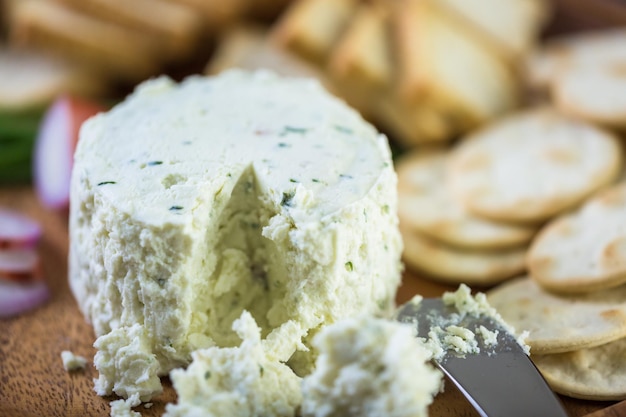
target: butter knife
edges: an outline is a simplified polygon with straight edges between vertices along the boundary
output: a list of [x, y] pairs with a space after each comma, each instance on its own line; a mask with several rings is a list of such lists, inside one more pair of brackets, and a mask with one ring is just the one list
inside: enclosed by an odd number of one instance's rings
[[[498, 322], [489, 316], [481, 315], [464, 315], [462, 319], [453, 324], [476, 333], [481, 325], [497, 338], [497, 342], [492, 341], [488, 343], [485, 338], [476, 337], [478, 351], [471, 353], [460, 353], [450, 348], [433, 360], [437, 367], [457, 386], [481, 417], [526, 417], [531, 416], [544, 417], [568, 417], [558, 398], [550, 388], [528, 356], [512, 334]], [[417, 303], [410, 302], [400, 307], [397, 313], [397, 320], [404, 322], [417, 322], [417, 336], [427, 338], [434, 327], [450, 322], [459, 316], [455, 308], [445, 304], [441, 298], [426, 298]]]

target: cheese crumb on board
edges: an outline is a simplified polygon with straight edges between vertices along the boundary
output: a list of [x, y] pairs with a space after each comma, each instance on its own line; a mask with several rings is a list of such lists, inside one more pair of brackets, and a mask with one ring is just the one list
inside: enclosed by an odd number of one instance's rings
[[178, 394], [178, 404], [167, 404], [164, 417], [180, 417], [193, 415], [216, 416], [266, 416], [281, 417], [294, 416], [301, 401], [300, 378], [286, 365], [278, 360], [261, 338], [261, 330], [257, 325], [249, 312], [245, 311], [233, 324], [233, 328], [243, 342], [237, 347], [229, 347], [225, 348], [213, 347], [197, 351], [192, 354], [193, 360], [186, 370], [180, 369], [173, 370], [170, 375], [174, 386]]
[[164, 77], [147, 81], [122, 103], [82, 125], [71, 183], [69, 282], [80, 308], [95, 329], [97, 353], [94, 362], [99, 374], [95, 390], [101, 395], [139, 396], [143, 402], [162, 391], [159, 377], [190, 363], [194, 350], [236, 346], [240, 340], [231, 324], [248, 310], [261, 330], [261, 339], [300, 375], [310, 372], [316, 353], [310, 341], [323, 326], [356, 314], [391, 315], [401, 274], [401, 238], [398, 230], [396, 181], [387, 140], [355, 112], [311, 80], [281, 78], [270, 73], [233, 71], [214, 77], [191, 77], [178, 84]]
[[77, 355], [70, 351], [65, 350], [61, 352], [61, 356], [63, 364], [65, 370], [69, 372], [74, 371], [86, 369], [85, 368], [87, 364], [87, 359], [81, 356]]
[[127, 399], [122, 399], [111, 401], [110, 405], [111, 409], [110, 416], [113, 417], [141, 417], [141, 413], [132, 410], [132, 408], [137, 406], [141, 403], [140, 398], [138, 393], [135, 393]]
[[324, 329], [317, 335], [314, 342], [320, 353], [313, 373], [303, 379], [303, 399], [301, 411], [303, 417], [416, 417], [428, 415], [428, 406], [441, 388], [442, 374], [429, 363], [430, 353], [415, 336], [413, 327], [407, 324], [365, 316], [343, 320]]

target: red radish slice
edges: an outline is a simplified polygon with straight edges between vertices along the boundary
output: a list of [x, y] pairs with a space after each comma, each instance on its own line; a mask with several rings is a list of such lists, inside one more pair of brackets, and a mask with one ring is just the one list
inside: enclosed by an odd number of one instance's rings
[[105, 109], [94, 103], [67, 96], [61, 96], [53, 103], [44, 116], [35, 145], [34, 156], [34, 180], [37, 193], [43, 205], [50, 208], [58, 209], [67, 207], [69, 200], [69, 191], [71, 170], [73, 165], [73, 156], [78, 139], [80, 126], [86, 119]]
[[24, 312], [31, 310], [45, 302], [49, 297], [49, 289], [44, 281], [38, 281], [27, 284], [21, 284], [0, 280], [0, 318], [4, 318], [11, 317]]
[[42, 278], [41, 267], [39, 255], [35, 248], [13, 248], [0, 250], [0, 279], [24, 282], [39, 280]]
[[0, 208], [0, 249], [15, 248], [24, 248], [33, 247], [37, 242], [41, 234], [41, 227], [37, 222], [29, 218], [14, 211]]

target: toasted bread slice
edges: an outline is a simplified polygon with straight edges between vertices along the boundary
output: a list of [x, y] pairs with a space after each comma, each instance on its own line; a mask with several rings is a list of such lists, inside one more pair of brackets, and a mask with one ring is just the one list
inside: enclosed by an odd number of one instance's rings
[[478, 40], [489, 46], [497, 53], [506, 59], [515, 59], [529, 52], [535, 46], [540, 31], [549, 16], [549, 8], [546, 2], [539, 0], [513, 0], [509, 1], [495, 0], [427, 0], [446, 13]]
[[224, 32], [220, 38], [217, 49], [204, 72], [208, 74], [216, 74], [228, 69], [237, 68], [252, 70], [261, 69], [271, 70], [281, 75], [316, 78], [321, 81], [327, 88], [331, 88], [330, 84], [320, 70], [291, 53], [280, 48], [268, 40], [266, 28], [250, 24], [234, 25], [230, 30]]
[[198, 12], [204, 21], [204, 29], [211, 33], [217, 33], [227, 28], [236, 21], [240, 19], [246, 10], [248, 0], [168, 0], [168, 1], [189, 7]]
[[357, 7], [357, 0], [302, 0], [294, 3], [287, 9], [275, 27], [271, 36], [273, 40], [283, 47], [296, 53], [309, 60], [321, 65], [325, 63], [331, 49], [347, 26], [350, 19]]
[[454, 22], [428, 3], [417, 0], [401, 0], [396, 3], [393, 14], [396, 28], [397, 55], [399, 62], [399, 92], [406, 100], [415, 100], [426, 95], [434, 97], [438, 100], [450, 103], [450, 107], [457, 109], [474, 124], [479, 124], [489, 120], [505, 112], [515, 106], [517, 98], [516, 81], [511, 69], [487, 47], [468, 36]]
[[203, 22], [200, 16], [190, 7], [163, 0], [55, 0], [65, 4], [74, 9], [109, 22], [115, 22], [132, 29], [138, 30], [159, 38], [162, 43], [165, 53], [175, 59], [186, 57], [195, 49], [201, 33]]
[[375, 4], [364, 3], [358, 6], [357, 12], [330, 55], [327, 68], [331, 78], [336, 84], [344, 98], [353, 106], [367, 116], [373, 114], [379, 97], [392, 83], [393, 71], [391, 59], [391, 48], [388, 27], [388, 15], [387, 10]]
[[43, 1], [22, 0], [14, 3], [12, 10], [12, 23], [10, 40], [13, 44], [27, 46], [48, 51], [53, 54], [61, 56], [104, 76], [135, 82], [157, 73], [160, 62], [158, 41], [142, 33], [77, 12], [59, 3]]
[[0, 111], [18, 111], [46, 106], [54, 100], [58, 95], [66, 93], [84, 96], [99, 94], [105, 90], [106, 86], [103, 79], [73, 66], [67, 62], [43, 54], [25, 50], [14, 50], [0, 49]]

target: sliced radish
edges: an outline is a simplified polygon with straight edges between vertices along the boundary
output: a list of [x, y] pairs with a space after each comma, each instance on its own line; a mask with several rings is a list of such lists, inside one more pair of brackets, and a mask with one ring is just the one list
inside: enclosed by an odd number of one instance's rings
[[11, 210], [0, 208], [0, 249], [19, 248], [24, 248], [33, 247], [37, 242], [41, 234], [41, 227], [37, 222], [23, 215]]
[[31, 310], [45, 302], [49, 297], [49, 289], [44, 281], [38, 281], [31, 283], [23, 284], [0, 280], [0, 318], [4, 318], [13, 316]]
[[13, 248], [0, 250], [0, 279], [25, 282], [30, 281], [42, 279], [41, 267], [39, 255], [35, 248]]
[[94, 103], [67, 96], [60, 96], [51, 106], [45, 114], [37, 136], [34, 152], [34, 180], [37, 193], [43, 205], [50, 208], [58, 209], [67, 207], [69, 200], [69, 188], [71, 171], [73, 164], [73, 156], [78, 139], [80, 127], [85, 120], [103, 110], [102, 106]]

